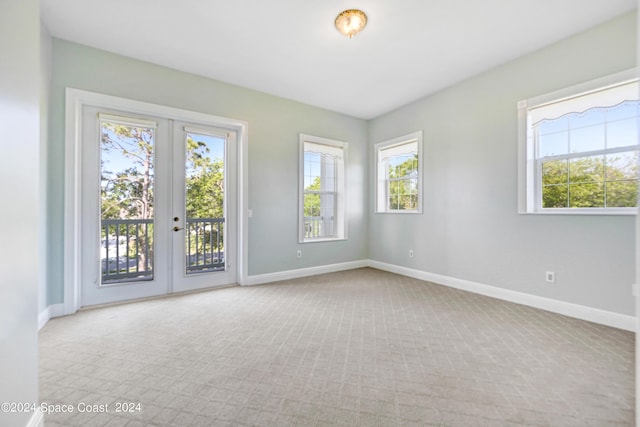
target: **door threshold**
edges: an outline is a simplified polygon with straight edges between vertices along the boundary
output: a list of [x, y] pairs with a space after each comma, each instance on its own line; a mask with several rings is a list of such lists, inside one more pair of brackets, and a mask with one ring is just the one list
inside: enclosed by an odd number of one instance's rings
[[182, 291], [166, 294], [146, 297], [130, 299], [101, 304], [85, 306], [80, 307], [79, 311], [77, 312], [109, 307], [118, 306], [135, 303], [149, 301], [164, 299], [192, 294], [201, 293], [217, 290], [240, 286], [238, 283], [234, 283], [232, 284], [218, 285], [200, 289]]

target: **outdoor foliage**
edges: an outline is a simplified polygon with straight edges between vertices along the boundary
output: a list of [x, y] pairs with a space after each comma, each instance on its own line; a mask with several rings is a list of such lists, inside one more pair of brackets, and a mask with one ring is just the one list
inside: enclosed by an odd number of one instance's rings
[[321, 180], [319, 176], [316, 176], [311, 184], [305, 188], [304, 203], [304, 217], [320, 217], [320, 194], [312, 192], [316, 191], [320, 191], [321, 185]]
[[389, 208], [392, 210], [417, 210], [418, 194], [418, 157], [417, 153], [400, 163], [389, 167], [388, 196], [389, 194]]
[[[154, 184], [154, 129], [102, 122], [101, 131], [101, 216], [103, 220], [144, 220], [141, 224], [124, 223], [117, 226], [102, 226], [102, 238], [106, 241], [115, 241], [109, 253], [109, 257], [115, 256], [115, 245], [122, 244], [121, 239], [128, 243], [129, 253], [119, 255], [137, 259], [137, 271], [152, 271], [153, 253]], [[196, 140], [197, 135], [188, 135], [185, 171], [186, 212], [185, 225], [186, 247], [188, 254], [196, 254], [193, 262], [200, 262], [195, 258], [207, 253], [210, 259], [213, 252], [222, 250], [224, 207], [224, 159], [211, 157], [211, 149], [206, 142]], [[128, 271], [132, 267], [125, 261], [118, 269]], [[114, 240], [115, 235], [125, 236]], [[205, 219], [209, 221], [194, 222]]]
[[[101, 123], [101, 218], [106, 219], [131, 219], [152, 220], [154, 211], [153, 178], [154, 128], [134, 127], [110, 123]], [[137, 271], [148, 271], [153, 269], [153, 227], [142, 224], [135, 227], [120, 224], [116, 233], [115, 226], [108, 230], [102, 226], [102, 238], [108, 241], [112, 235], [118, 234], [127, 237], [129, 242], [129, 253], [123, 254], [130, 258], [137, 258]], [[110, 167], [127, 166], [119, 170], [110, 171]], [[130, 265], [126, 262], [124, 268], [128, 270]], [[108, 164], [110, 162], [118, 164]]]
[[[196, 140], [189, 134], [187, 141], [186, 183], [186, 215], [190, 220], [203, 219], [224, 219], [224, 160], [219, 158], [212, 159], [210, 155], [211, 150], [206, 142]], [[195, 222], [188, 226], [185, 243], [188, 256], [188, 265], [194, 265], [201, 261], [211, 263], [213, 257], [211, 253], [223, 250], [224, 234], [224, 227], [222, 223], [211, 221]], [[204, 255], [203, 259], [197, 258]]]
[[638, 182], [638, 151], [631, 155], [625, 154], [586, 157], [569, 160], [546, 161], [542, 167], [542, 207], [549, 208], [633, 207], [637, 206]]
[[[103, 123], [101, 135], [101, 148], [103, 155], [101, 160], [102, 168], [102, 201], [101, 208], [102, 218], [121, 219], [149, 219], [153, 217], [153, 146], [154, 130], [150, 128], [132, 127], [115, 124]], [[110, 154], [112, 158], [120, 157], [119, 161], [126, 160], [129, 167], [122, 170], [110, 171], [109, 168], [113, 165], [105, 164], [105, 156]]]
[[213, 159], [209, 156], [210, 150], [205, 142], [196, 141], [190, 135], [187, 140], [187, 167], [186, 188], [187, 198], [186, 213], [188, 218], [224, 218], [224, 165], [222, 159]]

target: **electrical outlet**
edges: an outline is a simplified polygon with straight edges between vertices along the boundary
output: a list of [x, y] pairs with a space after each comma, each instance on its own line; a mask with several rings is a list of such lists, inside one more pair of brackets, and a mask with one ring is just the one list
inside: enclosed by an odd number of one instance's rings
[[296, 255], [296, 257], [299, 258], [297, 259], [302, 258], [302, 252], [301, 250], [297, 250]]
[[551, 283], [555, 283], [555, 273], [551, 271], [547, 271], [545, 274], [545, 278], [546, 282]]
[[414, 252], [411, 248], [408, 253], [409, 257], [412, 258], [414, 257]]

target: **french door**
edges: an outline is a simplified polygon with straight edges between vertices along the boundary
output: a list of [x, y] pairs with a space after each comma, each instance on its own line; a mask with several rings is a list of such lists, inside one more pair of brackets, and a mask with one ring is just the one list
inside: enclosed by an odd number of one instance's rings
[[236, 223], [236, 133], [227, 130], [204, 125], [101, 108], [84, 106], [82, 116], [81, 301], [86, 306], [192, 290], [235, 283]]

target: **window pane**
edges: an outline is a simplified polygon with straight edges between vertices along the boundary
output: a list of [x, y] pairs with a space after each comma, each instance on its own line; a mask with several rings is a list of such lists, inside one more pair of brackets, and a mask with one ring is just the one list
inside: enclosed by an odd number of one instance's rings
[[566, 184], [568, 183], [568, 160], [559, 160], [557, 161], [551, 161], [543, 163], [542, 168], [542, 181], [543, 185]]
[[[305, 151], [304, 156], [304, 217], [304, 238], [318, 238], [335, 237], [336, 233], [335, 225], [336, 213], [337, 170], [339, 159], [335, 157], [333, 153]], [[309, 149], [321, 151], [323, 147], [318, 144], [309, 144]]]
[[224, 216], [224, 200], [225, 182], [224, 163], [226, 139], [204, 134], [188, 132], [187, 137], [185, 172], [185, 190], [186, 224], [184, 236], [185, 254], [185, 266], [187, 274], [197, 274], [225, 269], [224, 244], [225, 221]]
[[336, 193], [323, 194], [315, 193], [305, 193], [304, 198], [304, 220], [305, 238], [310, 238], [335, 237]]
[[606, 156], [606, 177], [607, 181], [631, 179], [638, 179], [639, 160], [638, 156], [639, 154], [638, 150], [612, 154]]
[[639, 143], [638, 134], [638, 120], [636, 117], [631, 119], [626, 119], [613, 122], [607, 124], [607, 148], [611, 148], [624, 147], [636, 145]]
[[305, 193], [304, 198], [304, 213], [305, 217], [320, 217], [320, 195], [313, 193]]
[[577, 183], [604, 182], [604, 156], [594, 156], [590, 157], [587, 157], [570, 160], [570, 183], [572, 184]]
[[399, 195], [395, 194], [396, 195], [390, 195], [389, 198], [389, 209], [394, 210], [399, 210], [400, 208], [400, 204]]
[[606, 114], [607, 121], [611, 122], [623, 119], [626, 119], [634, 117], [638, 117], [639, 113], [639, 107], [640, 103], [637, 101], [625, 101], [616, 106], [611, 107], [607, 109]]
[[538, 148], [539, 152], [537, 156], [542, 157], [567, 154], [569, 149], [569, 132], [567, 131], [562, 132], [552, 133], [538, 136]]
[[622, 181], [606, 182], [606, 195], [607, 207], [637, 207], [638, 187], [638, 180], [630, 180], [628, 181]]
[[417, 152], [393, 157], [388, 159], [388, 179], [393, 180], [389, 182], [389, 201], [388, 210], [417, 210], [418, 160]]
[[566, 208], [568, 205], [568, 184], [561, 184], [559, 185], [553, 185], [543, 186], [542, 191], [542, 208]]
[[314, 177], [319, 177], [321, 173], [320, 163], [321, 161], [321, 155], [317, 153], [305, 152], [304, 157], [304, 163], [305, 187], [310, 184], [306, 183], [307, 179], [313, 181]]
[[591, 108], [581, 113], [573, 113], [569, 115], [569, 124], [571, 129], [575, 129], [585, 127], [590, 127], [604, 124], [605, 120], [605, 113], [603, 108]]
[[584, 127], [576, 129], [572, 128], [570, 132], [570, 153], [577, 153], [597, 150], [601, 150], [605, 148], [605, 124], [599, 124], [592, 126]]
[[415, 174], [417, 170], [417, 153], [412, 155], [406, 155], [393, 157], [388, 159], [389, 171], [389, 178], [397, 178]]
[[420, 211], [419, 194], [421, 190], [420, 151], [422, 140], [421, 131], [416, 133], [385, 142], [376, 144], [376, 158], [377, 162], [376, 177], [376, 212], [386, 212], [407, 211], [416, 213]]
[[548, 134], [561, 132], [564, 131], [568, 131], [569, 125], [569, 119], [566, 114], [554, 119], [545, 119], [540, 121], [534, 125], [538, 132], [540, 136]]
[[389, 209], [398, 210], [417, 210], [417, 178], [408, 178], [406, 179], [395, 180], [389, 182]]
[[101, 122], [101, 236], [102, 246], [101, 250], [102, 284], [136, 280], [153, 280], [154, 202], [154, 162], [155, 128], [123, 125], [115, 123]]
[[569, 190], [569, 205], [573, 208], [580, 208], [603, 207], [605, 206], [604, 201], [604, 183], [585, 183], [575, 184], [571, 183]]

